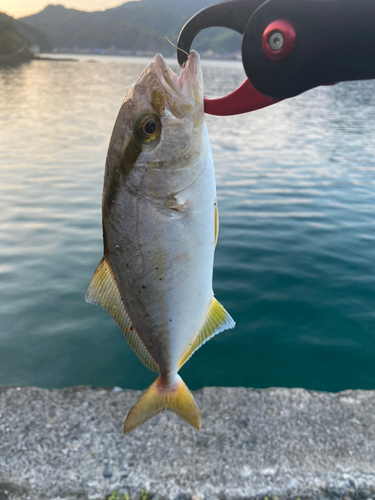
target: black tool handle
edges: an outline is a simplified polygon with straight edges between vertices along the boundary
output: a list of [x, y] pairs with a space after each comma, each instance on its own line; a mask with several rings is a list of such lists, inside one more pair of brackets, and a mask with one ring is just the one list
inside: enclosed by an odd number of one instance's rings
[[[201, 10], [190, 19], [181, 30], [178, 41], [178, 47], [189, 52], [193, 41], [200, 31], [207, 28], [214, 27], [221, 27], [228, 28], [243, 34], [250, 18], [254, 12], [265, 0], [227, 0], [225, 1], [211, 5]], [[178, 61], [181, 67], [186, 61], [188, 57], [181, 51], [177, 51], [177, 55]]]
[[[259, 91], [274, 98], [282, 99], [294, 96], [319, 85], [325, 85], [343, 81], [375, 78], [375, 0], [269, 0], [260, 6], [251, 17], [245, 29], [242, 44], [243, 64], [248, 78]], [[284, 61], [273, 61], [264, 54], [261, 42], [264, 31], [269, 24], [277, 19], [285, 19], [294, 27], [296, 35], [295, 49]]]
[[[242, 54], [244, 69], [251, 83], [263, 94], [278, 99], [282, 99], [294, 96], [319, 85], [336, 83], [341, 81], [367, 79], [375, 78], [375, 0], [269, 0], [265, 2], [258, 2], [254, 0], [232, 0], [208, 7], [192, 18], [185, 26], [181, 32], [178, 45], [189, 51], [192, 42], [197, 33], [206, 27], [215, 26], [224, 26], [243, 33]], [[273, 22], [279, 20], [285, 20], [293, 26], [296, 36], [295, 46], [291, 54], [283, 60], [274, 60], [269, 58], [262, 45], [262, 40], [265, 29]], [[179, 63], [184, 62], [184, 53], [178, 53]]]

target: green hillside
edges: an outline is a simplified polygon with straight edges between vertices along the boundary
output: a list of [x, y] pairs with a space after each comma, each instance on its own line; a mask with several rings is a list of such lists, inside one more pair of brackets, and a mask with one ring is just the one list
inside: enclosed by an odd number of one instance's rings
[[[182, 27], [191, 16], [202, 8], [213, 2], [209, 0], [191, 0], [187, 2], [180, 0], [141, 0], [123, 4], [105, 11], [87, 12], [66, 8], [61, 5], [49, 5], [39, 13], [22, 18], [23, 22], [43, 32], [52, 46], [61, 49], [105, 49], [114, 48], [119, 50], [144, 51], [155, 52], [160, 51], [166, 54], [172, 54], [175, 50], [166, 43], [165, 36], [175, 42]], [[197, 38], [193, 47], [200, 51], [211, 50], [217, 53], [240, 51], [241, 36], [236, 33], [226, 30], [216, 28], [202, 32]]]
[[0, 61], [18, 59], [26, 59], [32, 57], [27, 48], [29, 44], [28, 40], [18, 32], [15, 20], [11, 17], [5, 14], [0, 12]]
[[29, 60], [33, 57], [28, 48], [32, 45], [42, 46], [44, 50], [50, 50], [52, 47], [45, 35], [35, 28], [11, 17], [4, 13], [0, 12], [0, 61], [20, 61]]
[[36, 28], [20, 20], [15, 19], [15, 23], [17, 28], [17, 31], [29, 41], [30, 45], [35, 45], [39, 47], [41, 51], [47, 52], [52, 50], [53, 46], [49, 41], [45, 34]]

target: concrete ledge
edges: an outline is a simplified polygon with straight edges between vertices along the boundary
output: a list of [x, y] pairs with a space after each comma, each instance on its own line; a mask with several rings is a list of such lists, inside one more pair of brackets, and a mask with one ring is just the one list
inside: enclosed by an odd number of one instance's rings
[[104, 499], [113, 489], [137, 499], [143, 487], [154, 499], [188, 500], [211, 499], [227, 500], [277, 498], [281, 499], [375, 499], [375, 391], [347, 391], [336, 394], [284, 389], [206, 388], [194, 394], [202, 412], [203, 426], [200, 432], [195, 431], [173, 414], [165, 412], [128, 436], [123, 436], [122, 428], [125, 415], [140, 394], [133, 391], [118, 391], [81, 387], [57, 390], [0, 387], [0, 500], [17, 499], [42, 500]]

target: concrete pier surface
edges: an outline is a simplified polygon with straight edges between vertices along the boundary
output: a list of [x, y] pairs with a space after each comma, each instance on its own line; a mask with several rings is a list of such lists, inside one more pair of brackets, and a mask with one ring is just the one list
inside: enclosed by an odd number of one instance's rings
[[19, 499], [42, 500], [105, 499], [114, 491], [111, 498], [147, 498], [178, 500], [228, 500], [276, 498], [285, 499], [375, 499], [375, 391], [346, 391], [337, 394], [278, 388], [263, 390], [239, 388], [205, 388], [194, 394], [202, 413], [202, 430], [197, 432], [172, 413], [165, 412], [127, 436], [122, 435], [123, 420], [141, 392], [83, 387], [54, 390], [32, 388], [0, 387], [0, 500]]

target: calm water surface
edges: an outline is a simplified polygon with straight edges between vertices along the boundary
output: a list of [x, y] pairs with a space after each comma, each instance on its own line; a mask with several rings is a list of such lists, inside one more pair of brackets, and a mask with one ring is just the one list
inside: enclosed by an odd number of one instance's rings
[[[289, 101], [243, 116], [220, 118], [206, 117], [215, 161], [220, 215], [220, 233], [215, 257], [214, 292], [238, 323], [235, 330], [224, 332], [201, 348], [180, 372], [192, 390], [206, 385], [267, 387], [282, 386], [336, 391], [349, 388], [375, 389], [375, 82], [354, 82], [316, 89]], [[45, 387], [59, 387], [80, 384], [145, 388], [155, 376], [143, 366], [127, 344], [115, 322], [102, 310], [84, 303], [84, 295], [93, 272], [102, 255], [101, 194], [105, 156], [114, 121], [127, 89], [146, 66], [147, 59], [83, 57], [77, 62], [36, 61], [25, 65], [0, 70], [0, 384], [34, 385]], [[234, 89], [245, 77], [240, 63], [205, 63], [205, 87], [207, 95], [219, 95]]]

